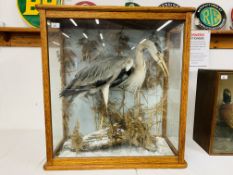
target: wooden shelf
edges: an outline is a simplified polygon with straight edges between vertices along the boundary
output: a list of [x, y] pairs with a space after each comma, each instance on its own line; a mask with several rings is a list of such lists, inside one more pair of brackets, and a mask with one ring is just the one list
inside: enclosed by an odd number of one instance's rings
[[34, 28], [28, 28], [10, 27], [0, 27], [0, 46], [13, 47], [40, 47], [40, 29]]
[[215, 31], [211, 31], [211, 37], [210, 48], [213, 49], [233, 49], [233, 30], [215, 30], [217, 31], [213, 30]]
[[[0, 46], [11, 47], [40, 47], [40, 29], [36, 28], [30, 28], [10, 27], [0, 27]], [[210, 48], [213, 49], [233, 49], [233, 30], [216, 30], [212, 31], [211, 32], [211, 37]]]

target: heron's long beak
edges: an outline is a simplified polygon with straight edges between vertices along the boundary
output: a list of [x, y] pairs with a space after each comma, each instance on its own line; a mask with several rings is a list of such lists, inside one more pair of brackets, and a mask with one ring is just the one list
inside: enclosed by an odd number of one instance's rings
[[146, 47], [153, 58], [161, 68], [163, 70], [165, 78], [166, 77], [168, 77], [169, 72], [163, 57], [162, 54], [159, 53], [155, 45], [152, 41], [144, 39], [144, 41], [143, 39], [140, 43], [142, 46], [143, 44], [145, 49]]
[[164, 60], [163, 56], [164, 55], [157, 52], [152, 51], [154, 50], [149, 50], [150, 53], [153, 58], [161, 68], [164, 73], [165, 77], [168, 77], [169, 74], [168, 69]]

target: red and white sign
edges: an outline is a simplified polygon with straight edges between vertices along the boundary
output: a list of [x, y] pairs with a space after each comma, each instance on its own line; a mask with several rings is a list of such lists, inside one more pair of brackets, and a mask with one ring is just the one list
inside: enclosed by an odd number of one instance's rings
[[208, 68], [209, 62], [209, 53], [210, 35], [210, 31], [206, 30], [193, 30], [191, 34], [191, 41], [190, 60], [190, 71], [196, 71], [200, 68]]

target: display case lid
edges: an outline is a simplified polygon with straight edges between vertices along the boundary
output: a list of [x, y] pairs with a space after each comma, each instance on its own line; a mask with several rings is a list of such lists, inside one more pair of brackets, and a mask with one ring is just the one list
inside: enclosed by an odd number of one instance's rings
[[60, 5], [56, 6], [48, 5], [37, 5], [36, 7], [37, 9], [52, 10], [71, 11], [101, 11], [108, 12], [106, 11], [117, 12], [150, 12], [169, 13], [180, 13], [195, 12], [195, 8], [191, 7], [168, 7], [153, 7], [149, 6], [139, 7], [134, 7], [116, 6], [83, 6], [65, 5]]

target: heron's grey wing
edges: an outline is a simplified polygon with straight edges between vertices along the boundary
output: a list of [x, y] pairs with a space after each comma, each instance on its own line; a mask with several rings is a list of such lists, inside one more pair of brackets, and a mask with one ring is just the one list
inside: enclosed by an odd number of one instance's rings
[[126, 80], [127, 82], [127, 80], [132, 73], [133, 73], [135, 69], [134, 67], [130, 67], [132, 68], [127, 71], [124, 69], [122, 69], [120, 73], [116, 79], [111, 83], [110, 87], [116, 87], [123, 84]]
[[79, 70], [75, 77], [67, 87], [61, 92], [60, 96], [67, 96], [80, 93], [83, 92], [96, 89], [110, 82], [113, 77], [117, 78], [120, 73], [122, 69], [125, 69], [123, 65], [123, 68], [122, 66], [125, 62], [125, 58], [117, 57], [109, 57], [111, 58], [106, 58], [99, 60], [92, 61], [91, 64]]
[[72, 95], [77, 95], [84, 92], [87, 92], [93, 89], [98, 89], [98, 88], [103, 86], [113, 77], [109, 77], [109, 78], [105, 80], [101, 80], [96, 82], [95, 83], [81, 86], [71, 87], [73, 86], [72, 82], [75, 80], [72, 81], [70, 85], [63, 90], [60, 94], [60, 97], [64, 96], [65, 97]]
[[104, 80], [109, 79], [109, 77], [115, 76], [119, 76], [114, 74], [120, 74], [122, 67], [120, 66], [124, 65], [124, 63], [125, 59], [120, 57], [111, 57], [109, 58], [99, 59], [92, 62], [86, 67], [83, 68], [76, 74], [75, 79], [75, 84], [79, 86], [91, 84], [95, 83], [95, 82]]

